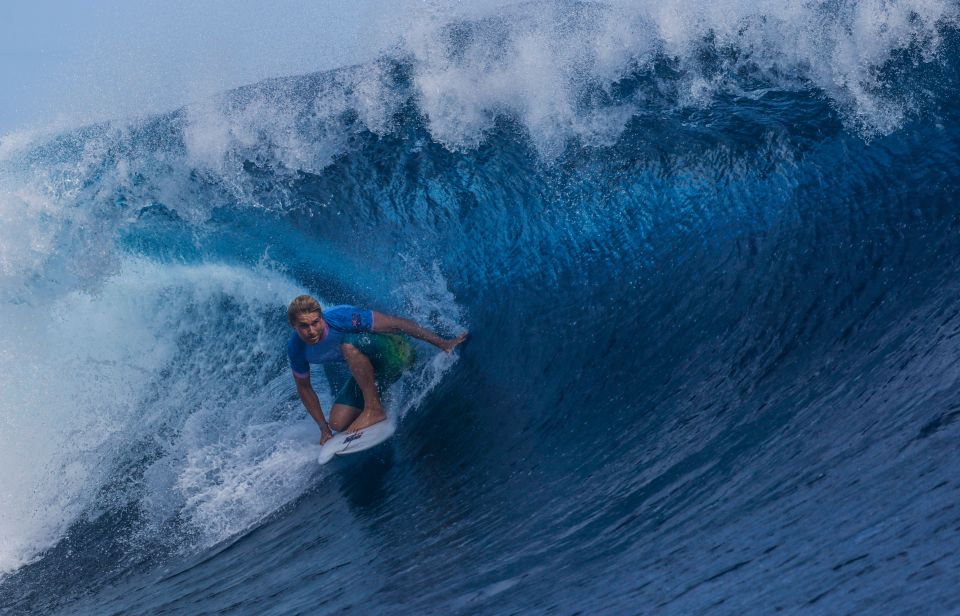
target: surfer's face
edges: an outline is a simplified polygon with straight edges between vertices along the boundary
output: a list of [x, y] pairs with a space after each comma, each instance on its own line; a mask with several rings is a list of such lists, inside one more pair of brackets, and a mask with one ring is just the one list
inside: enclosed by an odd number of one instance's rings
[[309, 313], [302, 313], [296, 316], [293, 325], [299, 337], [307, 344], [316, 344], [322, 337], [324, 333], [324, 322], [320, 313], [315, 312]]

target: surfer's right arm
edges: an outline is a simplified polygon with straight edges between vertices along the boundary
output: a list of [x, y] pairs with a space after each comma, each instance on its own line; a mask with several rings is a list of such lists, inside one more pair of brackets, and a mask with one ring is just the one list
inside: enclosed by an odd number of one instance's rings
[[303, 377], [293, 375], [298, 394], [304, 406], [308, 412], [319, 425], [321, 432], [320, 444], [322, 445], [333, 436], [330, 428], [326, 421], [317, 395], [312, 386], [309, 376]]

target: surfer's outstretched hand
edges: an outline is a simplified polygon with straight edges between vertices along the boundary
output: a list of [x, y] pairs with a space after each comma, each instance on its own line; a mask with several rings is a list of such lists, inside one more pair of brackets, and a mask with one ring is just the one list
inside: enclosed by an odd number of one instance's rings
[[445, 340], [441, 343], [440, 347], [446, 352], [448, 353], [452, 351], [466, 340], [470, 332], [465, 332], [456, 338]]
[[327, 431], [323, 431], [321, 432], [320, 443], [321, 447], [323, 445], [333, 437], [332, 432], [328, 430]]

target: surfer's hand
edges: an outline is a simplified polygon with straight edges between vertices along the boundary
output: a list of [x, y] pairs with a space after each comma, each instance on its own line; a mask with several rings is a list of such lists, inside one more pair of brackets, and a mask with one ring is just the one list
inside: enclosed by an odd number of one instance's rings
[[331, 431], [327, 430], [328, 431], [321, 431], [320, 444], [321, 445], [325, 444], [326, 442], [330, 440], [333, 436]]
[[458, 346], [465, 341], [468, 336], [469, 332], [465, 332], [456, 338], [445, 340], [443, 340], [440, 346], [441, 349], [448, 353], [454, 350]]

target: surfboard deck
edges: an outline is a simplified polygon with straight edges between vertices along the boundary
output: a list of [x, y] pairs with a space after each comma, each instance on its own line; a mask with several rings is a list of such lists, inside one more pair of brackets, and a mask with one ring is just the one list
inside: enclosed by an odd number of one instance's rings
[[387, 419], [354, 433], [343, 432], [336, 435], [322, 446], [318, 458], [318, 464], [326, 464], [336, 455], [342, 455], [356, 453], [373, 447], [385, 441], [394, 434], [396, 427], [394, 423]]

